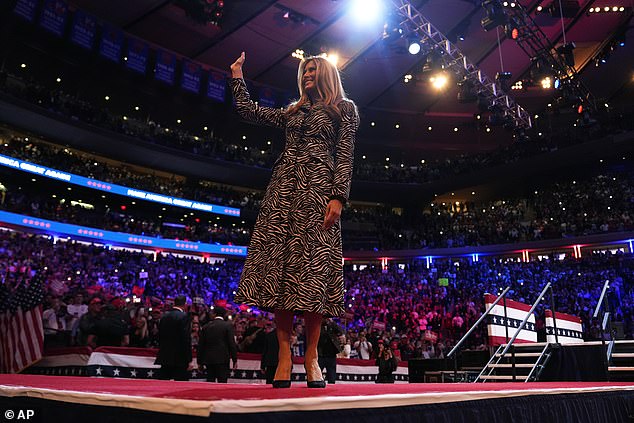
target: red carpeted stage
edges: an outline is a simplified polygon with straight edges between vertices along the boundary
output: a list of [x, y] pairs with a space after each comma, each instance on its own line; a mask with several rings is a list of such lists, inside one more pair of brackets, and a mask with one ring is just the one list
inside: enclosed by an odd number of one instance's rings
[[104, 378], [66, 377], [22, 375], [0, 375], [0, 404], [4, 410], [31, 409], [35, 411], [35, 421], [64, 421], [79, 419], [92, 422], [115, 421], [119, 423], [142, 421], [164, 422], [231, 421], [266, 422], [271, 421], [334, 422], [355, 419], [362, 421], [449, 422], [464, 421], [547, 422], [628, 422], [634, 413], [634, 383], [563, 383], [559, 382], [467, 384], [418, 384], [384, 385], [376, 384], [332, 385], [324, 389], [307, 389], [305, 383], [296, 383], [291, 389], [275, 390], [265, 385], [230, 384], [226, 385], [195, 382], [156, 381]]

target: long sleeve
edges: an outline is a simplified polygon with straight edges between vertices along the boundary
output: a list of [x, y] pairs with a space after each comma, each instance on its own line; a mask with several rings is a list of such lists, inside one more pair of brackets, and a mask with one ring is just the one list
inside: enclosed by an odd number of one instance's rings
[[286, 115], [281, 109], [277, 109], [265, 107], [261, 107], [251, 100], [245, 82], [242, 78], [231, 78], [230, 83], [236, 105], [236, 111], [243, 119], [265, 125], [281, 128], [285, 127], [286, 123]]
[[340, 107], [342, 118], [339, 128], [336, 146], [335, 165], [335, 170], [332, 191], [330, 198], [339, 200], [345, 204], [349, 196], [353, 168], [354, 146], [357, 131], [359, 124], [359, 117], [354, 103], [348, 100], [341, 101]]

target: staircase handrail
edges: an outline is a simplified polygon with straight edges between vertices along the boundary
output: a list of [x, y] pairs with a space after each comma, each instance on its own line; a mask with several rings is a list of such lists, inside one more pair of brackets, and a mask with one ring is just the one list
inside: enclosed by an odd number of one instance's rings
[[492, 311], [494, 307], [497, 303], [503, 299], [510, 289], [510, 286], [507, 286], [498, 296], [497, 298], [491, 305], [472, 326], [470, 329], [460, 340], [452, 349], [448, 354], [447, 358], [451, 357], [478, 326], [484, 318], [488, 316]]
[[504, 350], [502, 351], [501, 356], [504, 356], [508, 351], [510, 347], [511, 347], [521, 331], [522, 331], [528, 320], [534, 311], [537, 306], [544, 296], [546, 292], [551, 286], [552, 282], [548, 282], [536, 300], [533, 304], [531, 308], [524, 318], [520, 325], [514, 334], [511, 339], [507, 344]]

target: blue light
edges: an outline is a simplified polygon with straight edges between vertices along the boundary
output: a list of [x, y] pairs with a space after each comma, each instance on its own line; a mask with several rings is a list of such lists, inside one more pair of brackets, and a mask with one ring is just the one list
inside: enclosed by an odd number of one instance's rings
[[136, 189], [88, 178], [21, 160], [8, 156], [0, 155], [0, 165], [17, 170], [31, 173], [80, 186], [108, 193], [117, 194], [136, 199], [140, 199], [152, 202], [195, 210], [208, 212], [216, 214], [226, 215], [240, 217], [240, 209], [213, 204], [199, 202]]
[[559, 80], [558, 78], [554, 80], [554, 87], [555, 89], [559, 89], [561, 85], [561, 83], [560, 78]]
[[230, 256], [246, 256], [247, 250], [246, 246], [219, 245], [160, 238], [109, 231], [100, 229], [69, 224], [18, 214], [0, 211], [0, 222], [36, 230], [40, 232], [76, 239], [78, 238], [97, 242], [106, 245], [124, 245], [137, 248], [169, 250], [175, 250], [182, 253], [197, 254], [205, 253]]

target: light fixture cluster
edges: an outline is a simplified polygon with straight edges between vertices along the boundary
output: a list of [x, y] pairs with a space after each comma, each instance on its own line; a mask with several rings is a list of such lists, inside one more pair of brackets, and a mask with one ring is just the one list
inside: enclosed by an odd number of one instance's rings
[[[324, 52], [315, 56], [324, 58], [336, 66], [338, 65], [339, 58], [338, 54], [334, 53], [328, 53]], [[299, 60], [304, 60], [307, 56], [305, 51], [301, 49], [297, 49], [291, 53], [291, 57], [295, 58]]]
[[603, 7], [592, 7], [588, 9], [589, 14], [595, 13], [604, 13], [625, 12], [626, 8], [622, 6], [605, 6]]
[[412, 74], [406, 74], [404, 77], [404, 83], [408, 83], [412, 80], [413, 76]]
[[520, 90], [524, 89], [523, 81], [522, 80], [518, 80], [512, 85], [511, 89], [514, 90]]

